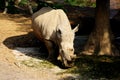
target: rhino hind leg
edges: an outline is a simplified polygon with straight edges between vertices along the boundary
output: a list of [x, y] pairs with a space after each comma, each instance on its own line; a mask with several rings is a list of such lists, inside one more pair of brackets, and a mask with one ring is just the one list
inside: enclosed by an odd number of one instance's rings
[[55, 45], [52, 41], [48, 40], [45, 40], [45, 44], [47, 48], [49, 54], [47, 59], [50, 61], [54, 61], [57, 60], [58, 53], [57, 55], [56, 50], [56, 46]]

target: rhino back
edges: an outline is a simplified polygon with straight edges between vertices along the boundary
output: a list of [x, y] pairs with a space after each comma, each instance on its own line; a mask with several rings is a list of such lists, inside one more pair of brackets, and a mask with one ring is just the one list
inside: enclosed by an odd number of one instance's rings
[[59, 9], [56, 10], [48, 7], [46, 7], [39, 10], [39, 11], [33, 14], [32, 19], [32, 26], [34, 30], [34, 32], [40, 37], [38, 38], [42, 38], [50, 40], [55, 40], [56, 36], [56, 29], [58, 25], [62, 25], [59, 27], [61, 27], [67, 31], [71, 30], [71, 27], [68, 19], [66, 15], [63, 10]]
[[56, 11], [59, 13], [58, 18], [59, 16], [58, 22], [60, 26], [61, 24], [60, 28], [61, 26], [65, 31], [66, 29], [66, 33], [68, 30], [68, 32], [72, 30], [70, 24], [70, 23], [67, 16], [63, 10], [59, 9]]

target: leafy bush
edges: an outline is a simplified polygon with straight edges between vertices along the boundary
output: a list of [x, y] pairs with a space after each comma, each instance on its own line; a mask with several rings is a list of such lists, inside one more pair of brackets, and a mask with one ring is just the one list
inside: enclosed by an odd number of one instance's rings
[[54, 8], [62, 8], [63, 7], [62, 4], [56, 3], [54, 4], [41, 1], [38, 3], [39, 6], [44, 7], [49, 7], [47, 6]]
[[23, 5], [27, 5], [28, 1], [29, 0], [20, 0], [22, 1], [18, 4]]
[[91, 0], [65, 0], [65, 2], [71, 5], [75, 6], [79, 6], [83, 7], [88, 6], [95, 7], [97, 5], [95, 3], [91, 2], [89, 1]]

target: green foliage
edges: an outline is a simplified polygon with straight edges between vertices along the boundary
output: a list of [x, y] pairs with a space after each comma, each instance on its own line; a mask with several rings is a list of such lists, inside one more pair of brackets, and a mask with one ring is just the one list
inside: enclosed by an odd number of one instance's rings
[[71, 5], [75, 5], [77, 2], [77, 0], [66, 0], [65, 2], [70, 4]]
[[20, 0], [22, 1], [18, 4], [23, 5], [27, 5], [28, 1], [29, 0]]
[[8, 0], [8, 6], [7, 7], [8, 11], [6, 12], [11, 13], [17, 13], [17, 11], [14, 5], [14, 1], [12, 0]]
[[58, 8], [56, 9], [60, 8], [63, 8], [63, 5], [58, 3], [52, 4], [53, 3], [48, 3], [40, 1], [38, 4], [39, 6], [43, 7], [47, 7]]
[[21, 1], [17, 6], [21, 7], [21, 9], [16, 7], [15, 6], [14, 0], [9, 0], [8, 3], [9, 3], [7, 9], [8, 7], [8, 13], [14, 13], [12, 14], [16, 13], [20, 13], [22, 10], [23, 7], [23, 10], [26, 9], [28, 2], [28, 0], [21, 0]]
[[97, 5], [94, 3], [90, 2], [90, 0], [65, 0], [65, 2], [71, 5], [75, 6], [79, 6], [83, 7], [88, 6], [95, 7]]
[[61, 4], [53, 4], [53, 8], [62, 9], [63, 9], [63, 5]]

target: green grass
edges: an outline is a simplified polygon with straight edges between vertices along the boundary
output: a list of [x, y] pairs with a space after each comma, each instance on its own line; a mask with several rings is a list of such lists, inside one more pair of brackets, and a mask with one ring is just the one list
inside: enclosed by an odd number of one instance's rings
[[41, 60], [33, 58], [32, 58], [28, 60], [21, 61], [21, 64], [23, 64], [29, 67], [35, 68], [39, 68], [37, 69], [42, 68], [53, 68], [54, 65], [51, 63], [45, 60]]
[[120, 68], [119, 70], [120, 66], [120, 61], [119, 57], [115, 57], [103, 56], [80, 56], [80, 57], [76, 59], [75, 64], [76, 65], [72, 68], [68, 68], [70, 69], [66, 70], [66, 72], [60, 73], [58, 74], [63, 74], [67, 73], [78, 74], [78, 75], [83, 77], [83, 79], [90, 80], [96, 79], [99, 80], [120, 80]]

